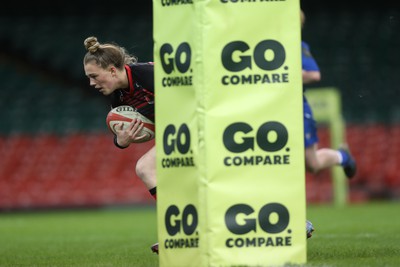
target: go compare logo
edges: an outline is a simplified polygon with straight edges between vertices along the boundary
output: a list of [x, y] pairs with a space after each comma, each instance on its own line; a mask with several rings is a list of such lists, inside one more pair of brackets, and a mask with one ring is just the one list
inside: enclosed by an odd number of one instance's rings
[[[281, 246], [291, 246], [292, 244], [291, 230], [289, 228], [285, 234], [284, 231], [288, 228], [290, 216], [288, 210], [282, 203], [269, 203], [261, 207], [261, 208], [258, 212], [250, 205], [241, 203], [232, 206], [225, 212], [225, 223], [227, 228], [232, 234], [239, 235], [249, 235], [245, 237], [236, 236], [228, 237], [225, 241], [225, 246], [230, 248], [237, 247], [258, 247]], [[251, 231], [255, 234], [250, 235]]]
[[[290, 219], [289, 211], [282, 203], [268, 203], [261, 207], [258, 211], [248, 204], [240, 203], [232, 205], [225, 211], [224, 215], [221, 219], [232, 236], [227, 235], [225, 242], [225, 246], [229, 248], [238, 247], [257, 247], [280, 246], [291, 246], [291, 231], [288, 227]], [[200, 235], [197, 230], [199, 223], [198, 213], [196, 207], [192, 204], [188, 204], [181, 209], [176, 205], [171, 205], [167, 208], [164, 219], [164, 224], [167, 232], [170, 237], [164, 240], [163, 245], [165, 249], [195, 248], [200, 246]]]
[[191, 64], [192, 51], [188, 42], [181, 43], [175, 48], [172, 44], [168, 43], [163, 44], [160, 49], [160, 57], [161, 65], [166, 76], [162, 78], [162, 86], [165, 87], [193, 86], [191, 71], [192, 73]]
[[[225, 147], [229, 152], [234, 153], [234, 155], [230, 155], [223, 158], [223, 164], [228, 167], [247, 166], [251, 166], [260, 165], [264, 166], [269, 165], [290, 165], [290, 149], [287, 145], [289, 137], [288, 131], [284, 124], [277, 121], [268, 121], [257, 127], [246, 122], [235, 122], [227, 126], [224, 130], [222, 140]], [[249, 149], [253, 152], [248, 152]], [[262, 152], [258, 152], [260, 149]]]
[[195, 163], [192, 150], [191, 149], [191, 137], [190, 130], [187, 124], [184, 123], [178, 126], [171, 124], [167, 125], [164, 131], [163, 136], [163, 147], [164, 155], [161, 159], [161, 164], [162, 168], [171, 168], [190, 167], [194, 167]]
[[[239, 85], [260, 84], [283, 83], [289, 83], [289, 78], [288, 67], [284, 65], [286, 58], [286, 52], [284, 46], [279, 41], [271, 39], [259, 41], [253, 48], [244, 41], [240, 40], [227, 43], [223, 48], [221, 54], [221, 61], [223, 66], [228, 72], [239, 73], [247, 69], [252, 70], [251, 74], [229, 74], [221, 76], [221, 85]], [[259, 69], [254, 69], [255, 65]]]
[[[285, 48], [279, 41], [271, 39], [266, 40], [262, 40], [255, 45], [254, 48], [244, 41], [240, 40], [229, 42], [221, 49], [221, 59], [222, 67], [229, 72], [238, 73], [247, 69], [252, 70], [253, 74], [228, 74], [221, 77], [221, 85], [257, 84], [288, 83], [289, 80], [288, 66], [284, 66], [286, 59], [286, 53]], [[192, 61], [192, 48], [188, 42], [183, 42], [174, 46], [170, 43], [165, 43], [161, 45], [159, 53], [160, 57], [161, 65], [165, 74], [161, 82], [163, 87], [193, 86], [193, 78], [191, 65]], [[253, 70], [255, 65], [258, 69]]]

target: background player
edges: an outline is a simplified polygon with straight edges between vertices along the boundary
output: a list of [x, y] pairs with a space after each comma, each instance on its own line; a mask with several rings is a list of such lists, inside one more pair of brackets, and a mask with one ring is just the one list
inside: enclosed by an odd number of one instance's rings
[[[304, 94], [303, 95], [304, 129], [305, 143], [305, 159], [307, 172], [316, 173], [323, 169], [338, 165], [342, 166], [347, 177], [352, 178], [356, 173], [356, 163], [346, 146], [336, 150], [329, 148], [322, 148], [318, 149], [318, 141], [316, 121], [314, 120], [311, 108]], [[301, 42], [302, 58], [302, 67], [303, 91], [305, 91], [308, 84], [314, 83], [320, 81], [321, 77], [319, 66], [313, 57], [310, 51], [310, 46], [304, 41]], [[305, 16], [303, 11], [301, 11], [301, 26], [304, 27], [305, 21]]]
[[[301, 42], [302, 66], [303, 94], [304, 131], [305, 145], [305, 158], [306, 170], [312, 173], [317, 173], [322, 170], [336, 165], [340, 165], [342, 166], [347, 177], [352, 178], [356, 173], [356, 163], [346, 145], [337, 150], [329, 148], [322, 148], [318, 149], [318, 141], [316, 121], [314, 119], [312, 110], [304, 94], [307, 85], [321, 81], [321, 75], [319, 67], [312, 55], [310, 50], [310, 46], [304, 41]], [[311, 237], [314, 230], [313, 224], [307, 220], [306, 225], [307, 238]], [[305, 14], [301, 9], [300, 13], [302, 30], [305, 23]]]

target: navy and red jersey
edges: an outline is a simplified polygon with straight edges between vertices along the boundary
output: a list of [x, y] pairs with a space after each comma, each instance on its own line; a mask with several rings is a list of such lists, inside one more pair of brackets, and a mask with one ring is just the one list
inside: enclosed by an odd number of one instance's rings
[[137, 63], [126, 65], [125, 64], [125, 68], [127, 75], [129, 83], [129, 88], [123, 89], [118, 89], [114, 91], [111, 95], [111, 104], [112, 108], [123, 105], [127, 105], [132, 106], [135, 110], [154, 122], [155, 121], [154, 108], [154, 65], [151, 61], [146, 63]]

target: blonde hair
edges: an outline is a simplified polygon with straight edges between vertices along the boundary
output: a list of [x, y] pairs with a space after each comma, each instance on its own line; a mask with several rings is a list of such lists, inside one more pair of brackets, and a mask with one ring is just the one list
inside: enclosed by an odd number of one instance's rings
[[138, 62], [135, 56], [129, 54], [125, 48], [120, 46], [116, 44], [106, 43], [102, 44], [98, 42], [97, 38], [93, 36], [84, 39], [84, 45], [87, 51], [84, 57], [83, 63], [86, 64], [93, 61], [104, 69], [113, 64], [117, 69], [123, 69], [125, 64], [130, 64]]

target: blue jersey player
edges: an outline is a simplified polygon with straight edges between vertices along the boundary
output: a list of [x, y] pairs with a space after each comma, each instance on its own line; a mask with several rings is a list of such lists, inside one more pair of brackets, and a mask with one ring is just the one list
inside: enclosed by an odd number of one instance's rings
[[[308, 172], [316, 173], [323, 169], [338, 165], [342, 166], [347, 177], [350, 178], [354, 177], [356, 173], [356, 164], [347, 147], [344, 147], [337, 150], [326, 148], [318, 149], [318, 140], [316, 122], [315, 122], [311, 108], [304, 94], [303, 97], [304, 126], [305, 148], [305, 152], [306, 168]], [[314, 83], [320, 81], [321, 77], [319, 66], [311, 54], [309, 45], [305, 42], [303, 40], [301, 44], [302, 62], [303, 92], [308, 84]], [[301, 12], [301, 23], [303, 28], [305, 20], [304, 12]]]
[[[338, 165], [342, 166], [346, 175], [349, 179], [355, 176], [356, 172], [356, 163], [346, 145], [337, 150], [329, 148], [318, 148], [317, 126], [313, 116], [312, 110], [304, 94], [307, 85], [321, 81], [321, 75], [319, 67], [312, 55], [310, 50], [310, 46], [303, 40], [301, 43], [302, 69], [303, 91], [303, 105], [304, 127], [305, 151], [305, 158], [306, 170], [312, 173], [316, 173], [323, 169]], [[314, 230], [313, 224], [307, 220], [306, 225], [307, 238], [311, 237]], [[305, 21], [305, 16], [302, 9], [300, 13], [301, 17], [301, 27], [303, 28]]]

